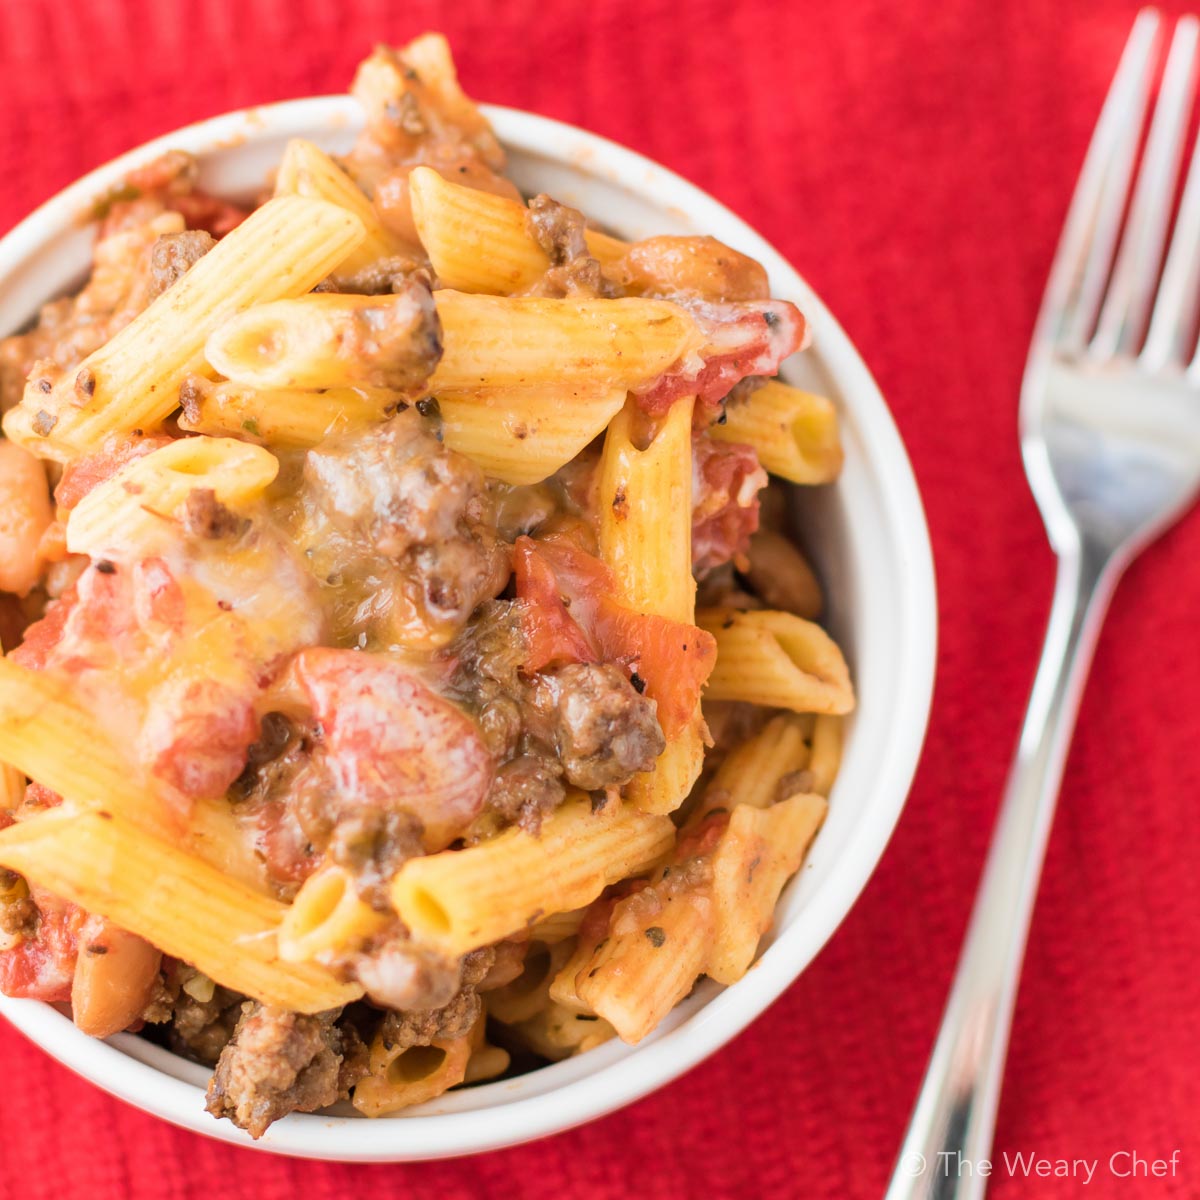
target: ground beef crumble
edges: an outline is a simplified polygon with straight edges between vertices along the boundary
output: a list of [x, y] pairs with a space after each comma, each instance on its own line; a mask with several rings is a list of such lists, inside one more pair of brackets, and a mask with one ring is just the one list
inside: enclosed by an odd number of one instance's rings
[[207, 1110], [215, 1116], [226, 1117], [258, 1139], [274, 1121], [294, 1111], [313, 1112], [348, 1096], [351, 1089], [367, 1071], [367, 1051], [352, 1026], [335, 1025], [340, 1009], [314, 1016], [283, 1011], [248, 1000], [244, 1005], [232, 1038], [222, 1052], [207, 1092]]
[[528, 678], [521, 672], [526, 653], [519, 601], [496, 601], [484, 606], [464, 636], [455, 644], [455, 684], [464, 704], [476, 706], [483, 739], [499, 764], [486, 806], [500, 818], [536, 833], [542, 818], [562, 802], [567, 784], [591, 791], [625, 784], [636, 772], [650, 770], [665, 744], [653, 702], [641, 694], [622, 670], [611, 663], [569, 664]]

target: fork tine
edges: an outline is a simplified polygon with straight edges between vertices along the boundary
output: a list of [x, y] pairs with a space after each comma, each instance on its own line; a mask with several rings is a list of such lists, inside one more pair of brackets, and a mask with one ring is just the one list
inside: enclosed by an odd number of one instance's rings
[[1149, 89], [1152, 54], [1160, 23], [1158, 12], [1144, 8], [1136, 18], [1092, 138], [1065, 223], [1048, 282], [1039, 321], [1039, 333], [1058, 341], [1064, 350], [1082, 350], [1098, 310], [1119, 227], [1140, 126]]
[[1169, 227], [1195, 83], [1196, 49], [1200, 24], [1195, 17], [1184, 17], [1178, 21], [1169, 51], [1128, 218], [1089, 354], [1096, 359], [1107, 359], [1115, 353], [1132, 353], [1140, 342], [1154, 297], [1166, 234]]

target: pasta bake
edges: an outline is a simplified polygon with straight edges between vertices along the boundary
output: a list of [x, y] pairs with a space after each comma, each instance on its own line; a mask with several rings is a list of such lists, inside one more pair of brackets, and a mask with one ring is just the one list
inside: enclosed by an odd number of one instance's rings
[[66, 1006], [79, 1029], [98, 1038], [133, 1030], [213, 1069], [207, 1108], [259, 1138], [278, 1117], [348, 1102], [363, 1116], [389, 1115], [462, 1087], [647, 1034], [705, 977], [729, 985], [746, 973], [825, 816], [854, 694], [844, 655], [822, 625], [822, 589], [793, 536], [789, 488], [831, 483], [843, 459], [833, 404], [778, 379], [780, 364], [807, 341], [803, 314], [771, 294], [761, 264], [707, 236], [658, 236], [630, 243], [550, 195], [523, 196], [505, 174], [505, 151], [459, 84], [445, 39], [431, 34], [367, 58], [352, 84], [366, 119], [355, 146], [341, 157], [296, 138], [254, 201], [206, 194], [188, 154], [164, 154], [97, 202], [93, 272], [79, 293], [48, 302], [33, 325], [0, 341], [0, 908], [0, 992]]

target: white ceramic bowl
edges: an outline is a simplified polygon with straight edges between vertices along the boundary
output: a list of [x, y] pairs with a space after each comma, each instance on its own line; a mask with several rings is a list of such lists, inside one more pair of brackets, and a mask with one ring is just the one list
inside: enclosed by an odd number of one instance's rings
[[[771, 278], [771, 294], [797, 302], [812, 326], [814, 346], [785, 365], [787, 379], [833, 397], [840, 409], [847, 462], [835, 487], [808, 490], [798, 499], [807, 543], [827, 587], [832, 631], [847, 651], [859, 696], [828, 818], [800, 875], [786, 890], [764, 956], [741, 982], [725, 990], [706, 982], [637, 1048], [614, 1043], [515, 1079], [455, 1092], [396, 1117], [374, 1121], [349, 1116], [293, 1115], [276, 1124], [256, 1146], [279, 1153], [341, 1161], [407, 1161], [458, 1155], [506, 1146], [569, 1128], [629, 1103], [681, 1074], [734, 1037], [798, 976], [841, 922], [873, 871], [903, 806], [925, 733], [935, 660], [936, 602], [927, 528], [908, 459], [884, 401], [849, 339], [803, 280], [762, 238], [714, 200], [669, 171], [613, 143], [561, 123], [509, 109], [488, 108], [518, 184], [527, 194], [544, 191], [585, 210], [628, 238], [663, 233], [708, 233], [763, 262]], [[347, 148], [362, 121], [356, 104], [346, 96], [295, 101], [227, 115], [177, 131], [98, 169], [44, 205], [0, 242], [0, 336], [22, 327], [44, 301], [79, 285], [90, 261], [92, 234], [84, 223], [95, 198], [166, 149], [181, 148], [200, 156], [202, 187], [231, 196], [259, 190], [290, 137], [303, 135], [334, 151]], [[173, 1123], [229, 1142], [252, 1144], [243, 1132], [204, 1113], [202, 1092], [208, 1072], [130, 1034], [99, 1042], [84, 1036], [50, 1006], [0, 997], [0, 1013], [56, 1059], [109, 1092]]]

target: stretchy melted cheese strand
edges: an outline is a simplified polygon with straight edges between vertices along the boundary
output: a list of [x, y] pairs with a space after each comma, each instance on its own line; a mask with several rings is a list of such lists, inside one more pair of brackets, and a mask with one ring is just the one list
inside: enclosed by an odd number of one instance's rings
[[351, 275], [382, 259], [406, 254], [407, 248], [380, 220], [370, 200], [358, 185], [328, 154], [307, 139], [293, 138], [288, 142], [276, 179], [275, 196], [296, 195], [324, 201], [349, 211], [362, 223], [364, 238], [334, 269], [340, 276]]
[[186, 405], [179, 422], [181, 430], [212, 435], [229, 435], [279, 447], [310, 448], [330, 436], [360, 430], [381, 422], [400, 399], [392, 390], [367, 387], [340, 387], [316, 391], [303, 389], [260, 389], [227, 381], [200, 387]]
[[791, 614], [768, 610], [746, 611], [712, 608], [697, 612], [697, 624], [712, 633], [717, 643], [717, 659], [705, 693], [709, 700], [739, 700], [806, 713], [847, 713], [854, 708], [854, 694], [845, 660], [838, 646], [821, 627]]
[[68, 550], [98, 558], [140, 558], [159, 553], [179, 543], [186, 505], [195, 488], [211, 489], [217, 501], [236, 512], [259, 499], [278, 473], [278, 459], [261, 447], [233, 439], [199, 436], [179, 439], [129, 463], [109, 479], [94, 487], [69, 514], [66, 533]]
[[221, 985], [268, 1004], [293, 1011], [315, 1014], [350, 1002], [363, 994], [357, 985], [342, 983], [326, 969], [310, 964], [285, 964], [279, 957], [275, 938], [287, 906], [239, 883], [185, 851], [152, 836], [121, 815], [106, 811], [45, 813], [0, 832], [0, 863], [49, 891], [111, 921], [197, 969]]
[[513, 485], [534, 484], [543, 481], [577, 456], [605, 427], [626, 402], [624, 388], [597, 390], [553, 384], [523, 388], [442, 390], [437, 393], [445, 445], [475, 461], [488, 475]]
[[[617, 577], [623, 601], [636, 610], [691, 624], [695, 615], [695, 585], [691, 571], [692, 453], [691, 430], [693, 401], [688, 397], [675, 402], [649, 447], [641, 451], [632, 440], [633, 410], [629, 405], [613, 419], [606, 435], [599, 476], [599, 554]], [[652, 773], [635, 776], [626, 793], [637, 806], [651, 812], [671, 812], [683, 802], [698, 777], [703, 763], [703, 723], [698, 704], [692, 720], [667, 744]]]
[[444, 389], [544, 386], [552, 383], [568, 387], [635, 389], [649, 384], [685, 357], [700, 351], [705, 337], [685, 310], [667, 301], [639, 299], [593, 299], [585, 300], [482, 296], [442, 289], [434, 295], [443, 330], [444, 354], [428, 386], [435, 395]]
[[770, 473], [798, 484], [819, 484], [829, 482], [838, 476], [843, 460], [835, 408], [828, 399], [802, 391], [776, 380], [770, 380], [742, 401], [727, 406], [725, 424], [711, 426], [710, 432], [715, 439], [754, 446], [761, 463]]
[[593, 901], [606, 885], [646, 870], [670, 848], [674, 839], [674, 827], [669, 818], [610, 803], [594, 814], [587, 799], [573, 799], [544, 819], [538, 836], [516, 828], [462, 851], [448, 851], [408, 860], [394, 878], [390, 890], [397, 913], [416, 939], [452, 954], [462, 954], [526, 929], [546, 914], [579, 908]]
[[204, 345], [211, 332], [227, 318], [256, 304], [306, 294], [364, 238], [362, 223], [350, 212], [330, 204], [297, 196], [273, 198], [249, 216], [131, 322], [46, 393], [36, 378], [27, 385], [24, 399], [4, 420], [5, 433], [38, 455], [66, 461], [95, 449], [109, 433], [153, 429], [178, 406], [180, 385], [188, 375], [205, 373]]
[[[552, 265], [548, 256], [528, 230], [528, 210], [513, 199], [450, 182], [430, 167], [420, 166], [411, 171], [409, 182], [413, 219], [422, 244], [442, 286], [466, 292], [511, 295], [531, 288]], [[590, 229], [585, 235], [589, 253], [603, 264], [617, 260], [627, 250], [627, 243]]]

